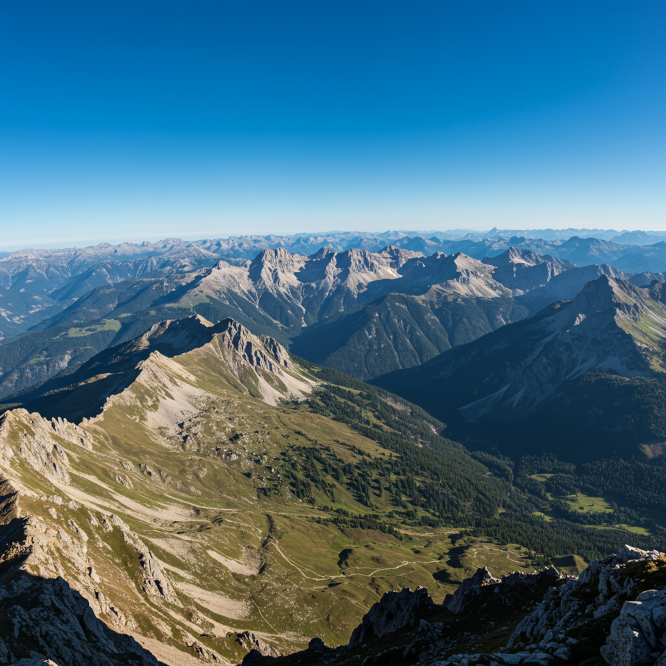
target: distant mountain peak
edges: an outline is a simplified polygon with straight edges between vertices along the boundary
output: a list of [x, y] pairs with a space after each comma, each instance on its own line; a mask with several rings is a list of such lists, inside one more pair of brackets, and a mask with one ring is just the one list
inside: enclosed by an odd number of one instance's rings
[[634, 309], [646, 306], [648, 295], [643, 289], [636, 287], [628, 281], [602, 274], [598, 279], [588, 282], [574, 300], [572, 308], [592, 312], [618, 308], [625, 310], [630, 307]]
[[[528, 413], [538, 405], [555, 397], [563, 383], [595, 370], [611, 370], [626, 377], [649, 376], [663, 372], [666, 352], [666, 311], [663, 282], [641, 289], [620, 278], [603, 274], [588, 283], [572, 301], [554, 304], [533, 317], [499, 329], [466, 345], [447, 351], [420, 367], [385, 379], [383, 385], [414, 401], [417, 392], [435, 396], [444, 391], [448, 399], [456, 399], [464, 416], [473, 420], [485, 415], [508, 419]], [[446, 386], [457, 386], [452, 396]]]

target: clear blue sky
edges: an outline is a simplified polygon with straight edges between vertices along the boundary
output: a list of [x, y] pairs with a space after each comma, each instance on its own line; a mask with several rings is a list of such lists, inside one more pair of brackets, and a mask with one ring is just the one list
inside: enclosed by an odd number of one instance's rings
[[0, 246], [166, 237], [213, 237], [255, 232], [289, 233], [330, 229], [422, 229], [565, 226], [666, 229], [666, 2], [656, 1], [464, 2], [263, 1], [41, 2], [0, 2]]

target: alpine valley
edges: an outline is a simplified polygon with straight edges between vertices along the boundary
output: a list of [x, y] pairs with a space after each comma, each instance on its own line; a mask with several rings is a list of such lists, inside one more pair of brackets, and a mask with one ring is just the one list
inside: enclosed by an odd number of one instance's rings
[[663, 235], [595, 230], [492, 231], [485, 234], [459, 232], [258, 236], [5, 253], [0, 266], [0, 663], [29, 666], [250, 664], [284, 666], [295, 664], [460, 666], [513, 664], [666, 665], [666, 242]]

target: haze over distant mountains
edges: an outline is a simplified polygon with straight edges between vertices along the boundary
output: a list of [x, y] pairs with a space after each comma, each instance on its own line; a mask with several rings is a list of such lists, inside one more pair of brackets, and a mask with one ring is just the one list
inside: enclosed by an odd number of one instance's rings
[[[259, 334], [274, 336], [297, 354], [365, 380], [418, 365], [451, 348], [472, 341], [508, 323], [519, 320], [556, 301], [575, 297], [588, 282], [604, 274], [642, 286], [665, 279], [666, 240], [649, 245], [621, 245], [608, 240], [577, 235], [565, 240], [506, 236], [494, 229], [485, 237], [455, 231], [456, 238], [409, 236], [396, 232], [377, 234], [343, 232], [317, 235], [236, 237], [223, 240], [185, 241], [170, 239], [156, 243], [107, 245], [65, 250], [21, 250], [0, 260], [0, 331], [5, 342], [0, 347], [0, 396], [8, 396], [85, 361], [106, 347], [132, 339], [161, 320], [198, 314], [214, 322], [233, 317]], [[542, 235], [559, 236], [560, 232], [545, 231]]]

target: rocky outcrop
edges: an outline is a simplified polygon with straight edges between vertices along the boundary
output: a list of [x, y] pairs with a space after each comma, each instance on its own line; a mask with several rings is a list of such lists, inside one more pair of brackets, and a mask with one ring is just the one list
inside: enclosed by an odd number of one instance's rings
[[289, 368], [288, 353], [276, 340], [267, 336], [256, 337], [246, 328], [231, 318], [227, 318], [214, 327], [220, 343], [240, 355], [243, 360], [255, 369], [260, 368], [268, 372], [277, 373], [277, 365]]
[[452, 612], [457, 613], [461, 612], [469, 602], [471, 597], [479, 595], [481, 586], [498, 583], [501, 581], [491, 575], [486, 566], [478, 569], [471, 578], [467, 578], [462, 582], [453, 595], [447, 594], [442, 605]]
[[[122, 531], [123, 537], [126, 543], [134, 547], [138, 552], [138, 559], [143, 575], [143, 579], [141, 586], [146, 595], [154, 601], [166, 601], [177, 605], [181, 605], [176, 595], [173, 590], [171, 583], [168, 577], [165, 573], [156, 557], [138, 537], [129, 530], [125, 524], [120, 521], [119, 525]], [[112, 519], [121, 520], [112, 515]]]
[[60, 445], [51, 438], [52, 431], [50, 427], [51, 423], [43, 419], [38, 414], [31, 415], [25, 410], [20, 409], [7, 412], [0, 417], [0, 448], [3, 449], [1, 456], [8, 461], [15, 451], [23, 458], [37, 471], [51, 481], [58, 483], [69, 483], [69, 460], [66, 452]]
[[351, 647], [362, 644], [370, 638], [383, 636], [416, 622], [418, 613], [434, 608], [434, 603], [430, 597], [426, 588], [418, 587], [413, 591], [407, 587], [398, 592], [393, 591], [385, 593], [380, 601], [374, 604], [364, 617], [361, 624], [354, 630], [349, 643]]
[[[210, 371], [226, 378], [229, 372], [250, 392], [273, 404], [287, 397], [297, 399], [310, 392], [312, 381], [303, 377], [293, 365], [286, 349], [274, 339], [266, 336], [256, 336], [235, 320], [227, 318], [214, 325], [197, 314], [180, 319], [160, 321], [141, 336], [100, 353], [82, 365], [65, 380], [60, 380], [56, 390], [41, 388], [24, 404], [32, 410], [49, 416], [64, 415], [81, 425], [77, 426], [61, 418], [45, 421], [49, 428], [35, 429], [36, 436], [55, 434], [80, 446], [92, 448], [92, 437], [85, 432], [115, 405], [133, 401], [132, 388], [139, 384], [158, 394], [156, 398], [163, 404], [169, 400], [168, 395], [181, 405], [170, 405], [167, 411], [171, 414], [179, 409], [178, 419], [191, 416], [193, 404], [200, 401], [206, 392], [190, 383], [191, 374], [177, 359], [188, 354], [206, 364]], [[46, 468], [51, 462], [42, 451], [31, 456], [34, 463]], [[118, 483], [131, 487], [126, 478], [118, 477]], [[29, 416], [40, 418], [36, 413]]]
[[[246, 666], [266, 657], [270, 658], [280, 656], [280, 652], [276, 647], [272, 646], [252, 632], [248, 631], [235, 634], [235, 642], [243, 649], [248, 650], [248, 652], [243, 659], [242, 666]], [[227, 636], [233, 636], [233, 633]]]
[[[325, 664], [347, 663], [370, 652], [377, 663], [391, 663], [389, 653], [420, 666], [485, 666], [577, 664], [588, 659], [590, 654], [589, 640], [597, 641], [593, 648], [611, 666], [666, 666], [666, 589], [643, 589], [652, 574], [656, 582], [664, 581], [666, 574], [666, 554], [624, 546], [615, 555], [600, 562], [595, 560], [577, 577], [563, 577], [553, 566], [534, 573], [515, 572], [497, 579], [484, 567], [462, 583], [455, 594], [447, 596], [442, 606], [435, 605], [424, 588], [387, 593], [369, 612], [353, 633], [349, 645], [326, 651]], [[475, 647], [491, 633], [501, 636], [509, 625], [502, 626], [508, 616], [512, 617], [514, 630], [506, 644], [493, 652], [470, 652], [451, 654], [461, 641]], [[392, 637], [388, 648], [373, 640], [395, 632], [402, 632], [403, 645], [397, 636]], [[462, 616], [463, 625], [457, 625], [458, 619], [451, 621], [441, 608]], [[312, 645], [299, 656], [314, 652]], [[606, 645], [601, 644], [603, 632], [607, 634]], [[481, 624], [472, 627], [477, 615]]]
[[661, 666], [666, 663], [666, 607], [666, 590], [647, 590], [638, 595], [637, 600], [624, 602], [618, 617], [613, 621], [606, 645], [601, 648], [601, 654], [608, 664], [615, 666], [639, 666], [653, 664]]
[[69, 470], [70, 466], [68, 455], [58, 440], [64, 440], [90, 450], [93, 448], [91, 435], [82, 428], [61, 418], [48, 420], [37, 413], [30, 413], [24, 409], [17, 409], [4, 413], [0, 418], [0, 463], [8, 464], [15, 452], [28, 462], [34, 469], [51, 481], [58, 483], [70, 484]]
[[263, 656], [279, 656], [280, 652], [252, 632], [247, 631], [236, 634], [236, 642], [243, 648], [249, 651], [254, 650], [258, 651]]
[[442, 606], [454, 613], [461, 613], [481, 595], [481, 588], [490, 585], [498, 585], [494, 592], [501, 596], [505, 594], [510, 588], [536, 585], [545, 581], [549, 584], [553, 584], [562, 579], [561, 575], [555, 567], [550, 567], [535, 573], [525, 573], [517, 571], [505, 576], [500, 579], [492, 576], [486, 566], [478, 569], [472, 577], [464, 580], [453, 595], [446, 595]]
[[[551, 588], [537, 608], [520, 623], [509, 640], [508, 647], [518, 647], [528, 644], [536, 644], [554, 654], [567, 646], [567, 632], [579, 622], [582, 615], [591, 615], [595, 620], [618, 612], [626, 599], [636, 592], [636, 582], [626, 571], [629, 566], [641, 561], [658, 559], [661, 555], [656, 551], [644, 551], [625, 545], [616, 555], [601, 562], [594, 559], [578, 578], [569, 578], [566, 584], [558, 588]], [[594, 596], [591, 600], [584, 595], [584, 591], [594, 592]]]
[[291, 362], [287, 350], [273, 338], [268, 336], [259, 336], [266, 348], [272, 355], [278, 363], [280, 365], [288, 368], [291, 367]]

